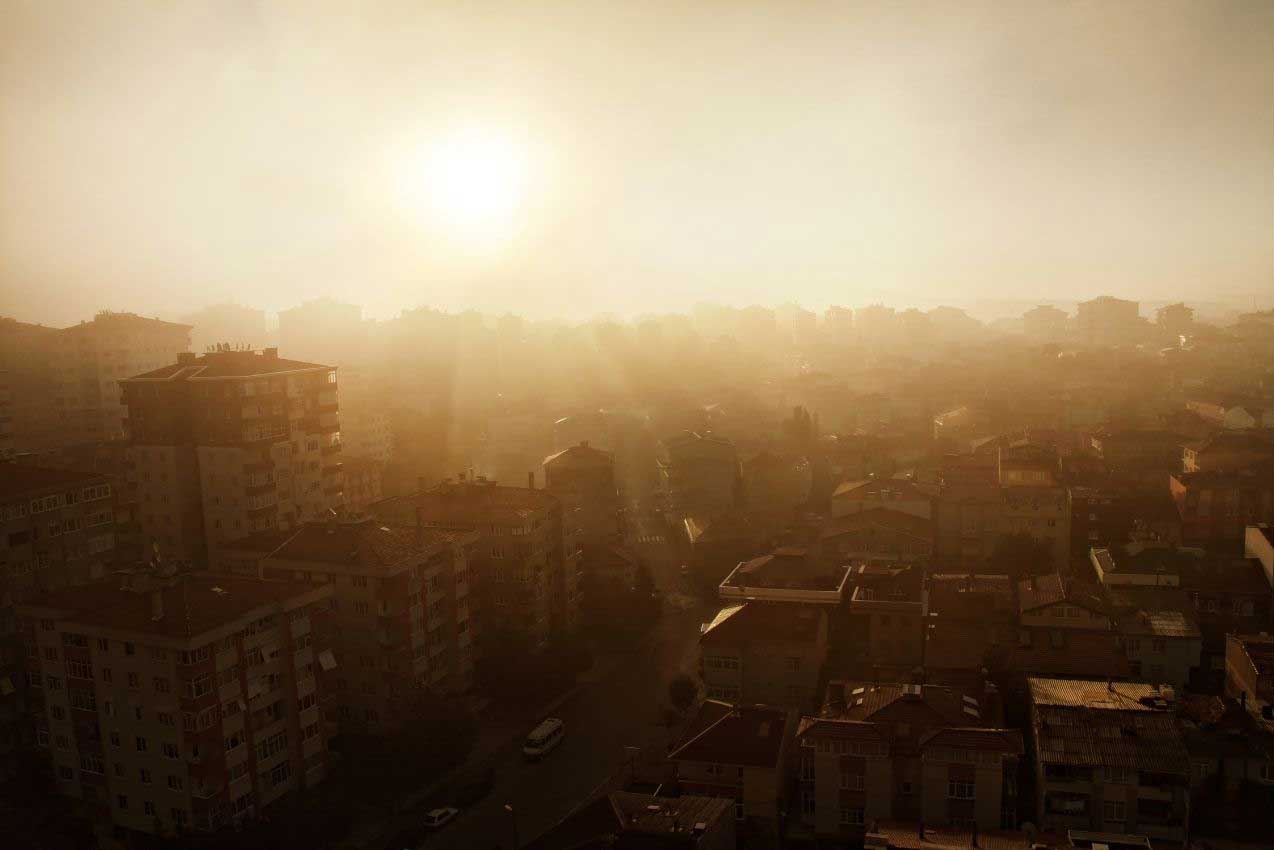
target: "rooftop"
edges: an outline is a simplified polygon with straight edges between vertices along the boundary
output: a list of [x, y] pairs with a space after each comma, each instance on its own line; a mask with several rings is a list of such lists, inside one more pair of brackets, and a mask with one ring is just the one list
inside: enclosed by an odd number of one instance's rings
[[1105, 602], [1093, 591], [1072, 581], [1065, 580], [1058, 572], [1039, 576], [1033, 576], [1018, 583], [1019, 613], [1025, 613], [1062, 602], [1076, 605], [1097, 613], [1107, 613]]
[[0, 463], [0, 502], [39, 494], [49, 490], [100, 483], [107, 480], [105, 476], [95, 473], [23, 465], [12, 462]]
[[437, 529], [397, 525], [383, 525], [379, 521], [366, 517], [339, 521], [306, 523], [298, 529], [284, 532], [262, 532], [232, 543], [230, 547], [239, 550], [253, 550], [280, 560], [352, 566], [392, 566], [414, 555], [422, 554], [436, 546], [450, 542], [456, 537], [455, 533]]
[[781, 547], [768, 554], [738, 564], [720, 585], [723, 596], [750, 590], [789, 590], [833, 593], [838, 600], [847, 579], [848, 567], [825, 568], [819, 561], [809, 559], [807, 549], [803, 547]]
[[253, 351], [216, 351], [198, 356], [191, 354], [178, 356], [178, 362], [161, 368], [125, 379], [121, 383], [148, 383], [157, 382], [172, 383], [190, 380], [236, 379], [258, 377], [290, 372], [300, 372], [335, 369], [335, 367], [277, 357], [277, 349], [267, 349], [261, 352]]
[[784, 741], [787, 712], [782, 709], [756, 705], [738, 706], [714, 700], [705, 700], [691, 722], [687, 732], [669, 755], [670, 760], [715, 763], [747, 767], [777, 768]]
[[701, 643], [747, 644], [756, 641], [774, 641], [808, 643], [817, 640], [825, 615], [821, 611], [782, 602], [751, 601], [724, 607], [702, 628]]
[[[281, 605], [292, 607], [330, 595], [331, 587], [298, 582], [270, 581], [227, 574], [188, 573], [165, 579], [154, 578], [149, 588], [123, 589], [120, 577], [68, 590], [58, 591], [30, 601], [25, 608], [57, 611], [56, 616], [80, 628], [98, 628], [127, 632], [141, 637], [187, 639], [239, 621], [259, 612], [265, 613]], [[160, 601], [162, 616], [156, 617], [156, 601]]]
[[1166, 697], [1171, 695], [1151, 685], [1107, 681], [1030, 678], [1028, 682], [1033, 706], [1033, 719], [1039, 759], [1042, 763], [1089, 767], [1107, 767], [1186, 776], [1189, 772], [1189, 758], [1174, 716], [1167, 708]]
[[588, 441], [585, 441], [545, 457], [542, 464], [546, 466], [553, 462], [565, 459], [613, 463], [614, 457], [613, 453], [591, 447]]

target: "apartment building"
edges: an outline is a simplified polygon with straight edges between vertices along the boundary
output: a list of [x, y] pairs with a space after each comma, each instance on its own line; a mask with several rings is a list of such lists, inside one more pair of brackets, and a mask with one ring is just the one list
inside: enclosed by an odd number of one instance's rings
[[927, 520], [933, 517], [933, 494], [911, 481], [885, 478], [875, 478], [841, 483], [831, 495], [830, 512], [832, 517], [842, 517], [873, 509], [882, 508], [909, 514]]
[[677, 782], [682, 794], [733, 799], [740, 847], [773, 847], [788, 809], [788, 789], [793, 757], [792, 746], [798, 715], [789, 710], [761, 705], [734, 704], [710, 699], [702, 703], [681, 738], [673, 747], [667, 758], [676, 765]]
[[374, 515], [407, 525], [418, 521], [428, 528], [475, 531], [478, 540], [468, 556], [470, 574], [474, 575], [484, 619], [493, 628], [507, 629], [530, 638], [534, 645], [543, 646], [552, 635], [570, 632], [578, 623], [579, 600], [578, 579], [580, 553], [577, 542], [564, 524], [562, 504], [555, 496], [542, 490], [501, 485], [480, 476], [445, 482], [401, 498], [387, 499], [371, 507]]
[[1104, 295], [1077, 304], [1076, 327], [1082, 341], [1090, 345], [1134, 345], [1143, 326], [1139, 313], [1139, 303]]
[[927, 562], [934, 553], [934, 528], [932, 520], [891, 508], [877, 507], [830, 519], [818, 533], [818, 549], [823, 560], [829, 563], [871, 562]]
[[395, 730], [410, 720], [410, 694], [419, 687], [443, 694], [465, 693], [472, 686], [476, 618], [471, 608], [470, 553], [479, 538], [475, 532], [438, 530], [422, 526], [384, 525], [366, 516], [355, 516], [305, 524], [296, 530], [263, 532], [225, 546], [217, 570], [271, 579], [324, 585], [331, 589], [331, 646], [340, 666], [332, 692], [343, 728], [371, 733]]
[[318, 784], [327, 772], [329, 727], [323, 715], [328, 706], [325, 673], [336, 666], [326, 642], [330, 587], [201, 573], [180, 574], [149, 564], [109, 581], [50, 593], [20, 606], [38, 744], [47, 750], [58, 792], [77, 801], [103, 827], [98, 840], [112, 847], [111, 826], [159, 836], [212, 830], [263, 814], [289, 792]]
[[27, 712], [27, 690], [22, 668], [24, 656], [14, 606], [46, 590], [74, 587], [102, 577], [116, 559], [110, 479], [99, 475], [0, 463], [0, 665], [0, 780], [14, 776], [18, 751], [30, 745], [30, 735], [24, 717]]
[[703, 629], [700, 637], [702, 674], [709, 697], [729, 701], [809, 708], [817, 701], [819, 685], [832, 638], [832, 622], [845, 599], [847, 567], [827, 569], [800, 547], [786, 547], [739, 564], [719, 586], [718, 593], [725, 605]]
[[1226, 669], [1225, 692], [1227, 696], [1241, 701], [1246, 709], [1266, 720], [1274, 720], [1274, 636], [1262, 633], [1249, 635], [1231, 634], [1226, 637]]
[[684, 431], [660, 442], [658, 465], [661, 487], [669, 508], [677, 517], [729, 509], [737, 504], [741, 489], [741, 468], [736, 448], [729, 439], [711, 432]]
[[871, 824], [887, 819], [988, 830], [1016, 827], [1017, 770], [1024, 751], [1021, 733], [1000, 723], [997, 699], [933, 685], [850, 682], [835, 681], [829, 684], [828, 699], [819, 714], [803, 717], [798, 728], [800, 811], [792, 835], [847, 843], [861, 839]]
[[546, 457], [543, 462], [545, 489], [561, 500], [568, 522], [576, 527], [582, 543], [598, 543], [616, 535], [621, 529], [619, 517], [619, 498], [615, 475], [615, 460], [613, 454], [592, 447], [587, 440]]
[[1172, 476], [1169, 480], [1169, 487], [1182, 523], [1182, 540], [1188, 545], [1203, 546], [1220, 551], [1237, 550], [1241, 547], [1247, 526], [1274, 522], [1274, 460], [1266, 460], [1239, 470], [1201, 470]]
[[166, 558], [199, 565], [206, 564], [225, 543], [255, 532], [291, 528], [320, 517], [344, 502], [336, 374], [334, 367], [280, 358], [276, 348], [261, 351], [229, 350], [179, 355], [175, 363], [121, 381], [130, 421], [130, 452], [138, 487], [138, 518], [142, 537]]
[[191, 326], [131, 314], [102, 311], [91, 320], [62, 330], [58, 335], [55, 368], [60, 378], [54, 390], [62, 445], [123, 438], [127, 431], [126, 412], [120, 396], [120, 384], [126, 378], [161, 367], [189, 349]]
[[1190, 759], [1171, 707], [1174, 692], [1152, 685], [1110, 681], [1033, 678], [1029, 679], [1031, 745], [1034, 752], [1037, 823], [1044, 830], [1096, 830], [1112, 833], [1138, 833], [1157, 839], [1182, 843], [1188, 833]]

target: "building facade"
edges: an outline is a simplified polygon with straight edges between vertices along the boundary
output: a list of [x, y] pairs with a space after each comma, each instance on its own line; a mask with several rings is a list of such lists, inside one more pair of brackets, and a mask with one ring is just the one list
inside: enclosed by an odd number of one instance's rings
[[328, 768], [325, 671], [335, 667], [326, 640], [329, 587], [206, 574], [177, 574], [141, 567], [116, 580], [49, 594], [20, 606], [39, 746], [46, 748], [59, 794], [75, 799], [100, 824], [161, 836], [212, 830], [261, 814], [290, 791], [310, 787], [323, 780]]
[[130, 424], [130, 453], [138, 486], [138, 518], [142, 537], [165, 557], [199, 565], [209, 563], [223, 544], [255, 532], [296, 527], [343, 504], [340, 431], [335, 368], [280, 358], [276, 349], [260, 351], [225, 351], [179, 355], [176, 363], [122, 381]]

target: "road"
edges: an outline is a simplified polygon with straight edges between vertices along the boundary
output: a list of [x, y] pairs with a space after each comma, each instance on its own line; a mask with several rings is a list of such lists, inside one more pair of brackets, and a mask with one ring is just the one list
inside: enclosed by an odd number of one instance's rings
[[[518, 842], [522, 846], [552, 826], [610, 781], [622, 777], [629, 757], [625, 747], [643, 747], [647, 753], [664, 753], [670, 738], [663, 723], [668, 681], [677, 670], [694, 671], [698, 662], [698, 627], [704, 612], [683, 592], [677, 570], [665, 562], [651, 570], [665, 600], [665, 611], [648, 641], [639, 649], [598, 661], [608, 671], [595, 681], [585, 680], [578, 693], [555, 713], [565, 722], [566, 734], [562, 744], [540, 763], [528, 763], [522, 758], [519, 743], [502, 750], [496, 758], [494, 787], [491, 793], [437, 833], [429, 836], [422, 846], [431, 850], [509, 850], [514, 847], [515, 818]], [[506, 803], [514, 808], [513, 816], [504, 809]]]

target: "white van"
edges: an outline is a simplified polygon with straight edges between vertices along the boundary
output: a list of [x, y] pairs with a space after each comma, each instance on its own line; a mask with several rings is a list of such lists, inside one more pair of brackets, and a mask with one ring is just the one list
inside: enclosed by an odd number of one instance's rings
[[564, 735], [564, 723], [558, 718], [548, 718], [540, 723], [528, 736], [524, 744], [523, 751], [525, 757], [529, 760], [538, 760], [553, 750], [561, 741]]

